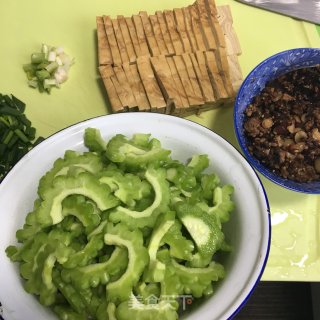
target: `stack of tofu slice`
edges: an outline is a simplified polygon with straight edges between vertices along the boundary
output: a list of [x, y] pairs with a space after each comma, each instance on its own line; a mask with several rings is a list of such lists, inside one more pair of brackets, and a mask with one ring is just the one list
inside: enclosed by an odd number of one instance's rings
[[99, 70], [108, 95], [113, 112], [138, 111], [148, 111], [185, 116], [223, 105], [233, 100], [242, 81], [242, 75], [237, 56], [241, 54], [240, 46], [232, 25], [233, 23], [230, 8], [226, 6], [216, 7], [214, 0], [198, 0], [193, 4], [187, 7], [170, 10], [158, 11], [152, 15], [142, 12], [131, 17], [118, 16], [114, 19], [109, 16], [100, 16], [96, 18], [97, 26]]

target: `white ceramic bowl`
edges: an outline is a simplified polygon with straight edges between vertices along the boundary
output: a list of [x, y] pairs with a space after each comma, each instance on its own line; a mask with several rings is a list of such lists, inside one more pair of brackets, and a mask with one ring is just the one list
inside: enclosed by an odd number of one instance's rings
[[103, 136], [107, 139], [118, 133], [129, 135], [139, 132], [148, 133], [159, 139], [164, 147], [172, 150], [172, 157], [184, 161], [194, 154], [208, 154], [212, 166], [208, 169], [216, 172], [224, 183], [230, 183], [235, 187], [234, 198], [236, 209], [224, 230], [227, 238], [233, 247], [233, 251], [227, 258], [225, 262], [227, 274], [212, 297], [204, 302], [187, 316], [187, 320], [210, 319], [224, 320], [232, 317], [243, 305], [260, 278], [264, 269], [269, 251], [270, 239], [270, 217], [268, 203], [262, 184], [252, 168], [239, 152], [223, 138], [209, 130], [195, 123], [176, 117], [157, 114], [139, 113], [129, 113], [104, 116], [85, 121], [58, 132], [41, 143], [25, 156], [11, 171], [0, 185], [0, 243], [1, 247], [0, 254], [1, 271], [0, 276], [0, 299], [3, 309], [3, 316], [5, 320], [38, 319], [57, 319], [55, 315], [39, 304], [33, 296], [25, 292], [23, 288], [17, 265], [10, 262], [5, 253], [5, 248], [9, 245], [15, 243], [15, 233], [17, 229], [22, 227], [26, 214], [32, 209], [39, 180], [46, 171], [50, 169], [55, 159], [62, 156], [67, 149], [81, 151], [85, 150], [83, 143], [83, 134], [86, 127], [95, 127], [100, 129]]

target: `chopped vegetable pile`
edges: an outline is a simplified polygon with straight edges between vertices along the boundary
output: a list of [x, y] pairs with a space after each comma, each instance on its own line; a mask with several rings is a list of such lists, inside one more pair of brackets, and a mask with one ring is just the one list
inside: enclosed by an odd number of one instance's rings
[[231, 197], [233, 186], [221, 184], [217, 174], [203, 172], [210, 165], [207, 155], [195, 155], [186, 165], [170, 157], [170, 151], [163, 149], [159, 141], [148, 134], [134, 134], [131, 139], [119, 134], [105, 142], [97, 128], [87, 128], [83, 139], [89, 151], [81, 154], [74, 151], [66, 151], [64, 157], [56, 160], [52, 169], [41, 178], [38, 189], [38, 198], [35, 202], [33, 211], [28, 214], [23, 228], [17, 231], [16, 236], [21, 245], [8, 247], [5, 252], [14, 263], [18, 261], [26, 292], [37, 295], [41, 304], [51, 307], [60, 318], [65, 320], [96, 319], [141, 320], [167, 319], [178, 319], [182, 306], [181, 298], [189, 297], [195, 299], [213, 294], [213, 284], [225, 276], [224, 267], [218, 262], [216, 252], [230, 250], [222, 230], [223, 223], [227, 222], [234, 207]]
[[243, 128], [249, 153], [273, 173], [283, 178], [301, 183], [306, 183], [320, 180], [320, 69], [320, 65], [299, 68], [285, 73], [272, 80], [268, 81], [266, 85], [245, 109]]
[[28, 84], [30, 87], [37, 88], [40, 92], [44, 92], [50, 93], [52, 88], [55, 87], [60, 88], [61, 84], [65, 82], [68, 78], [69, 69], [74, 63], [74, 59], [67, 55], [62, 47], [53, 47], [42, 43], [42, 47], [40, 52], [36, 52], [31, 54], [31, 63], [23, 65], [23, 68], [27, 75], [28, 80]]
[[4, 95], [0, 94], [0, 183], [7, 173], [16, 163], [23, 156], [34, 146], [44, 139], [40, 136], [35, 142], [36, 129], [31, 124], [24, 113], [25, 109], [25, 103], [20, 100], [13, 95]]

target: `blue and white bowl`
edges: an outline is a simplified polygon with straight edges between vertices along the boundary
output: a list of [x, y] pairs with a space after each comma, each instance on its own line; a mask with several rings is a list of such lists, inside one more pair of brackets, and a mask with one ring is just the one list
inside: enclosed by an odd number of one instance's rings
[[264, 60], [251, 71], [242, 84], [237, 95], [234, 107], [234, 125], [237, 138], [240, 146], [247, 160], [263, 175], [275, 183], [285, 188], [300, 192], [314, 194], [320, 194], [320, 181], [314, 182], [301, 183], [283, 178], [273, 172], [264, 165], [257, 159], [251, 155], [248, 149], [245, 134], [243, 127], [245, 116], [244, 112], [247, 106], [252, 102], [254, 97], [260, 93], [268, 82], [276, 78], [285, 73], [304, 67], [314, 66], [320, 63], [320, 48], [297, 48], [278, 53]]

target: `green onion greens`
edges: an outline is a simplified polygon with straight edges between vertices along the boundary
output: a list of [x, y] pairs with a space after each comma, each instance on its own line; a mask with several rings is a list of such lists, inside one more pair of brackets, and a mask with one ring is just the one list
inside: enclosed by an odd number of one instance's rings
[[36, 130], [31, 124], [24, 113], [26, 104], [13, 95], [4, 95], [0, 94], [0, 183], [10, 169], [34, 146], [43, 140], [42, 136], [35, 140]]

